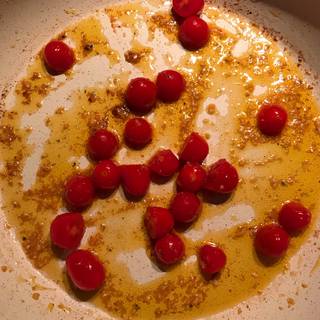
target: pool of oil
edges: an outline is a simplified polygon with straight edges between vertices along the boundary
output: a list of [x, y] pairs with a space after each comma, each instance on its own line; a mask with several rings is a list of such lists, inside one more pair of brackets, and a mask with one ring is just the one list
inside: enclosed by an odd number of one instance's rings
[[[178, 43], [177, 36], [178, 25], [169, 11], [154, 1], [139, 3], [121, 4], [99, 11], [69, 27], [57, 36], [74, 47], [77, 59], [76, 66], [65, 75], [54, 77], [46, 72], [40, 52], [28, 67], [26, 75], [18, 81], [15, 90], [15, 101], [2, 116], [0, 130], [1, 188], [4, 209], [33, 265], [79, 300], [89, 300], [107, 312], [122, 319], [191, 319], [212, 314], [232, 306], [250, 296], [258, 294], [284, 269], [288, 260], [304, 242], [314, 226], [292, 240], [287, 254], [282, 260], [270, 265], [260, 261], [253, 250], [252, 237], [255, 229], [259, 224], [276, 220], [278, 209], [284, 201], [296, 199], [310, 208], [315, 216], [318, 212], [319, 160], [319, 132], [318, 109], [310, 87], [298, 67], [276, 42], [245, 20], [218, 10], [212, 6], [205, 6], [203, 16], [209, 23], [211, 34], [209, 44], [204, 48], [194, 52], [185, 51]], [[184, 262], [165, 272], [156, 267], [149, 242], [142, 223], [147, 205], [168, 205], [175, 189], [173, 180], [163, 185], [152, 185], [146, 197], [141, 202], [129, 202], [120, 190], [107, 198], [95, 200], [94, 204], [83, 213], [88, 228], [82, 246], [95, 252], [104, 263], [107, 274], [106, 283], [98, 293], [88, 298], [71, 290], [62, 262], [52, 250], [49, 237], [50, 223], [57, 214], [64, 211], [63, 184], [67, 177], [77, 172], [90, 172], [94, 165], [86, 155], [86, 141], [90, 133], [97, 128], [109, 128], [121, 137], [125, 121], [132, 116], [124, 103], [124, 91], [129, 80], [139, 74], [155, 79], [157, 73], [166, 68], [172, 68], [181, 72], [186, 80], [186, 90], [178, 102], [170, 104], [158, 102], [155, 109], [146, 117], [152, 122], [154, 133], [152, 144], [140, 151], [128, 150], [123, 143], [115, 159], [120, 163], [145, 163], [158, 148], [165, 147], [177, 152], [186, 136], [193, 131], [200, 131], [206, 138], [211, 148], [206, 166], [219, 158], [228, 158], [237, 168], [241, 178], [239, 186], [232, 196], [221, 203], [215, 203], [202, 194], [203, 208], [200, 218], [187, 230], [179, 231], [186, 244], [186, 257]], [[255, 117], [259, 106], [266, 102], [282, 104], [288, 111], [289, 123], [280, 137], [266, 138], [257, 130]], [[222, 246], [228, 257], [226, 268], [216, 277], [207, 280], [200, 274], [195, 257], [199, 246], [208, 240]]]

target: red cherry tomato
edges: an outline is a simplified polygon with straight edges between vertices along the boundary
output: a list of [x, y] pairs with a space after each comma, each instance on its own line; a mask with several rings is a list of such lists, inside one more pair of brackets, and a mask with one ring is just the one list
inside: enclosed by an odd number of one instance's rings
[[258, 127], [262, 133], [268, 136], [276, 136], [280, 134], [284, 128], [286, 124], [287, 120], [287, 113], [285, 109], [281, 106], [277, 105], [263, 105], [259, 110], [257, 116], [257, 121]]
[[204, 138], [197, 133], [193, 131], [187, 138], [180, 153], [180, 160], [186, 162], [191, 162], [196, 163], [194, 162], [202, 163], [208, 154], [209, 150], [209, 148], [208, 144]]
[[206, 22], [200, 18], [196, 16], [191, 16], [186, 18], [184, 22], [180, 25], [179, 30], [179, 39], [184, 48], [191, 50], [197, 50], [205, 46], [209, 39], [210, 35], [209, 28]]
[[201, 210], [201, 203], [198, 197], [192, 193], [188, 192], [178, 192], [173, 199], [170, 206], [170, 212], [172, 213], [173, 217], [176, 222], [185, 223], [190, 223], [196, 219], [199, 215]]
[[145, 225], [149, 235], [151, 239], [158, 239], [164, 236], [172, 230], [174, 223], [173, 218], [169, 210], [165, 208], [157, 207], [149, 207], [144, 218]]
[[71, 213], [66, 213], [58, 215], [51, 223], [50, 232], [51, 240], [54, 245], [60, 248], [70, 250], [75, 249], [79, 246], [85, 231], [85, 227], [83, 218], [80, 213], [73, 213], [69, 212]]
[[126, 99], [128, 106], [133, 112], [138, 113], [144, 114], [150, 112], [153, 107], [155, 106], [156, 100], [157, 91], [156, 86], [153, 82], [146, 78], [134, 78], [129, 84], [126, 93]]
[[311, 212], [301, 204], [297, 202], [286, 202], [282, 207], [279, 214], [279, 222], [286, 231], [292, 233], [300, 232], [308, 226], [311, 220]]
[[143, 197], [147, 193], [150, 183], [150, 175], [149, 168], [145, 165], [123, 165], [120, 167], [121, 173], [121, 179], [123, 188], [126, 193], [131, 196], [136, 197]]
[[68, 204], [73, 208], [78, 209], [82, 209], [88, 206], [93, 202], [94, 195], [94, 189], [92, 181], [90, 177], [82, 175], [77, 175], [72, 177], [66, 182], [65, 187], [65, 198]]
[[204, 5], [204, 0], [173, 0], [173, 8], [175, 12], [176, 13], [181, 17], [187, 18], [188, 17], [199, 14], [202, 9], [203, 9]]
[[179, 160], [171, 150], [161, 149], [163, 150], [160, 150], [150, 159], [149, 164], [150, 171], [154, 174], [160, 177], [163, 177], [168, 178], [174, 175], [177, 171], [179, 167]]
[[278, 258], [284, 255], [284, 254], [288, 248], [289, 244], [289, 237], [286, 231], [280, 226], [276, 224], [271, 224], [260, 227], [258, 230], [255, 237], [255, 245], [256, 251], [266, 257], [273, 258]]
[[184, 257], [185, 251], [185, 247], [183, 242], [181, 238], [178, 236], [174, 234], [166, 234], [164, 237], [158, 240], [157, 241], [155, 245], [155, 253], [158, 260], [164, 264], [169, 265], [175, 264], [176, 263], [180, 261]]
[[224, 194], [233, 192], [237, 186], [239, 179], [238, 174], [236, 168], [232, 166], [229, 162], [224, 159], [220, 159], [210, 167], [207, 175], [207, 179], [203, 189], [210, 191]]
[[179, 72], [172, 70], [167, 70], [163, 71], [158, 74], [156, 83], [157, 87], [157, 92], [158, 98], [164, 102], [173, 102], [177, 101], [180, 97], [185, 88], [185, 81], [183, 77]]
[[120, 170], [116, 164], [111, 160], [103, 160], [96, 165], [93, 172], [92, 177], [93, 183], [96, 189], [104, 191], [111, 191], [119, 187], [120, 181]]
[[185, 19], [185, 18], [182, 17], [178, 15], [175, 11], [173, 7], [172, 6], [171, 12], [173, 19], [178, 23], [176, 24], [181, 25]]
[[99, 129], [93, 134], [89, 138], [87, 146], [88, 151], [91, 158], [97, 161], [102, 160], [106, 160], [114, 156], [117, 151], [118, 151], [119, 147], [119, 140], [116, 134], [110, 131], [103, 129]]
[[131, 147], [137, 149], [142, 148], [152, 141], [152, 128], [148, 121], [143, 118], [131, 118], [126, 124], [124, 134], [126, 143]]
[[178, 176], [177, 181], [178, 186], [184, 191], [194, 192], [198, 192], [203, 186], [205, 182], [206, 178], [206, 173], [205, 169], [203, 169], [201, 165], [196, 163], [188, 163], [184, 165], [184, 166], [181, 170]]
[[60, 74], [64, 73], [72, 67], [75, 61], [75, 56], [73, 51], [68, 45], [61, 41], [57, 40], [53, 40], [48, 43], [44, 49], [44, 60], [49, 72], [55, 74]]
[[73, 284], [79, 289], [83, 291], [94, 291], [100, 288], [103, 284], [105, 280], [105, 271], [103, 266], [100, 260], [93, 254], [89, 251], [83, 250], [76, 250], [67, 257], [66, 262], [66, 267], [67, 273]]
[[224, 252], [221, 248], [212, 245], [207, 244], [202, 246], [199, 251], [199, 262], [200, 268], [203, 273], [211, 275], [221, 271], [224, 267], [226, 263], [227, 258]]

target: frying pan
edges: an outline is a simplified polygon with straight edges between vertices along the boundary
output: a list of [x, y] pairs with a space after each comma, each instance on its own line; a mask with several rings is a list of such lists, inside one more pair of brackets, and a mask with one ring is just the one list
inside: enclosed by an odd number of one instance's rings
[[[4, 320], [22, 319], [26, 320], [59, 319], [112, 319], [108, 315], [88, 303], [74, 301], [58, 286], [32, 267], [15, 236], [14, 229], [8, 225], [4, 212], [0, 208], [0, 285], [1, 289], [0, 302], [0, 318]], [[54, 1], [36, 0], [0, 0], [0, 93], [4, 97], [24, 71], [30, 60], [49, 39], [68, 25], [98, 9], [109, 5], [113, 0], [58, 0]], [[315, 232], [291, 260], [287, 271], [280, 275], [258, 296], [252, 297], [229, 309], [206, 319], [222, 319], [292, 319], [315, 320], [320, 319], [319, 289], [320, 271], [318, 260], [320, 245], [319, 233]], [[320, 4], [317, 0], [239, 1], [212, 1], [217, 6], [221, 5], [272, 31], [274, 35], [283, 39], [283, 44], [291, 51], [292, 55], [303, 60], [303, 65], [314, 88], [314, 94], [319, 93], [318, 73], [320, 75], [320, 61], [318, 55], [320, 51]], [[0, 97], [0, 107], [5, 108], [5, 100]], [[288, 297], [294, 297], [294, 304], [289, 302]], [[239, 305], [243, 313], [238, 314]], [[288, 303], [288, 307], [280, 307]], [[41, 296], [37, 295], [36, 292], [41, 292]], [[304, 288], [300, 288], [303, 282]]]

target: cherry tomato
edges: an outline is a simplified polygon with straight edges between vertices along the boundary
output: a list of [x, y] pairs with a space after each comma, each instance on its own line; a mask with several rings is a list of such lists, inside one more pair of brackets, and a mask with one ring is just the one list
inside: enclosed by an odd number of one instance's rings
[[194, 192], [198, 192], [203, 186], [205, 182], [206, 178], [206, 173], [205, 169], [203, 169], [201, 165], [196, 163], [188, 163], [184, 165], [179, 174], [177, 179], [177, 183], [181, 190], [185, 191]]
[[124, 134], [127, 145], [133, 148], [138, 149], [142, 148], [152, 141], [152, 128], [148, 121], [143, 118], [131, 118], [126, 124]]
[[186, 162], [198, 163], [202, 163], [208, 154], [209, 150], [209, 148], [208, 144], [204, 138], [197, 133], [193, 132], [187, 137], [180, 153], [180, 160]]
[[171, 150], [163, 149], [161, 150], [160, 150], [150, 159], [149, 164], [150, 171], [154, 174], [160, 177], [163, 177], [168, 178], [174, 175], [177, 171], [179, 167], [179, 160]]
[[185, 19], [185, 18], [182, 17], [178, 15], [175, 11], [173, 7], [171, 9], [171, 14], [174, 20], [176, 21], [178, 25], [181, 25]]
[[60, 248], [70, 250], [75, 249], [79, 246], [85, 231], [85, 227], [83, 218], [80, 213], [75, 213], [69, 212], [71, 213], [66, 213], [58, 215], [51, 223], [50, 232], [51, 240], [54, 245]]
[[224, 159], [220, 159], [212, 165], [209, 169], [206, 182], [203, 189], [214, 192], [223, 194], [230, 193], [234, 191], [238, 184], [239, 180], [238, 174], [236, 168], [231, 165], [228, 161]]
[[227, 258], [224, 252], [221, 248], [214, 246], [210, 244], [205, 244], [207, 245], [204, 245], [200, 248], [198, 258], [199, 256], [199, 262], [200, 268], [203, 273], [211, 275], [221, 271], [224, 267], [226, 263]]
[[157, 259], [161, 262], [166, 265], [171, 265], [181, 261], [184, 256], [185, 252], [185, 248], [184, 244], [182, 240], [178, 235], [174, 234], [166, 234], [165, 236], [158, 240], [157, 241], [155, 245], [155, 252]]
[[186, 18], [184, 22], [180, 25], [178, 37], [183, 47], [189, 50], [197, 50], [205, 46], [209, 39], [210, 35], [209, 28], [206, 22], [200, 18], [196, 16], [191, 16]]
[[116, 164], [111, 160], [103, 160], [96, 165], [93, 172], [92, 177], [93, 183], [96, 189], [104, 191], [111, 191], [119, 187], [120, 181], [120, 170]]
[[183, 77], [179, 72], [172, 70], [166, 70], [164, 71], [163, 71], [158, 74], [156, 83], [157, 87], [157, 92], [158, 98], [164, 102], [174, 102], [178, 100], [185, 89], [185, 81]]
[[92, 181], [90, 177], [82, 175], [75, 175], [68, 180], [65, 185], [65, 198], [68, 204], [73, 208], [78, 209], [82, 209], [88, 206], [93, 202], [94, 195], [94, 189]]
[[204, 5], [204, 0], [173, 0], [173, 8], [175, 12], [176, 13], [181, 17], [187, 18], [188, 17], [199, 14], [202, 9], [203, 9]]
[[173, 217], [176, 222], [185, 223], [190, 223], [194, 221], [199, 216], [201, 209], [201, 203], [198, 197], [192, 193], [188, 192], [178, 192], [173, 199], [170, 206], [170, 212], [172, 213]]
[[157, 207], [148, 207], [144, 220], [146, 228], [151, 239], [157, 239], [161, 238], [171, 231], [173, 227], [174, 223], [173, 218], [169, 210], [165, 208]]
[[144, 165], [123, 165], [120, 167], [121, 173], [121, 179], [123, 188], [126, 193], [131, 196], [136, 197], [143, 197], [147, 193], [150, 183], [150, 174], [148, 166]]
[[93, 254], [89, 251], [83, 250], [76, 250], [67, 257], [66, 262], [66, 267], [67, 273], [73, 284], [79, 289], [83, 291], [94, 291], [100, 288], [103, 284], [105, 280], [105, 271], [103, 266], [100, 260]]
[[128, 86], [126, 93], [126, 99], [128, 106], [132, 111], [136, 113], [143, 114], [150, 112], [153, 107], [155, 106], [156, 102], [156, 98], [157, 92], [156, 85], [151, 81], [149, 79], [140, 77], [141, 78], [136, 78], [131, 81]]
[[266, 257], [273, 258], [279, 258], [284, 255], [284, 254], [288, 248], [289, 244], [289, 237], [286, 231], [280, 226], [276, 224], [271, 224], [260, 227], [257, 231], [255, 238], [255, 245], [256, 251]]
[[286, 231], [292, 233], [300, 232], [308, 226], [311, 220], [311, 212], [305, 207], [301, 204], [297, 202], [286, 202], [282, 207], [279, 214], [279, 222]]
[[259, 110], [257, 116], [257, 121], [258, 127], [262, 133], [268, 136], [275, 136], [280, 135], [286, 124], [287, 120], [287, 112], [282, 106], [278, 105], [263, 105]]
[[44, 60], [49, 72], [55, 74], [60, 74], [64, 73], [72, 67], [75, 62], [75, 56], [73, 51], [68, 45], [61, 41], [57, 40], [52, 40], [45, 46], [44, 51]]
[[89, 154], [91, 158], [97, 161], [102, 160], [106, 160], [114, 156], [117, 151], [118, 151], [119, 147], [119, 140], [116, 134], [110, 131], [103, 129], [99, 129], [89, 137], [87, 147]]

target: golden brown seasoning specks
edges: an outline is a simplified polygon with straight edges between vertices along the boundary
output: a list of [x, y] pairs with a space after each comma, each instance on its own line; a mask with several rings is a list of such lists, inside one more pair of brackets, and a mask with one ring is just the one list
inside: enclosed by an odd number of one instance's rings
[[37, 301], [38, 299], [39, 301], [40, 295], [39, 293], [38, 293], [33, 293], [32, 295], [32, 299]]

